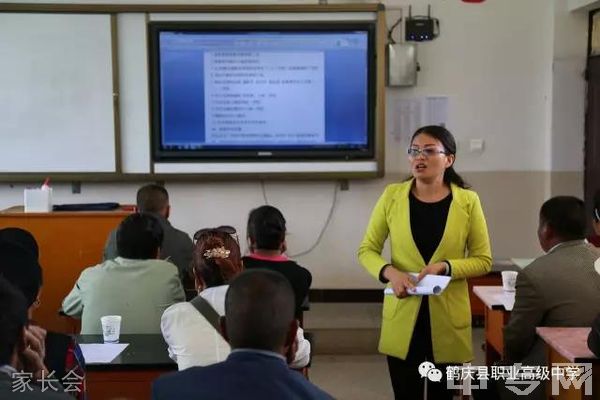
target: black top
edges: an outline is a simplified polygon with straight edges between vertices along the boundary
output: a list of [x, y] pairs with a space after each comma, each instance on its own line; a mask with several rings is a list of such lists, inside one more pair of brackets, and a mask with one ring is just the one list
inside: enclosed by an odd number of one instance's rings
[[[415, 243], [427, 266], [430, 261], [442, 238], [445, 228], [450, 205], [452, 200], [452, 194], [437, 202], [429, 203], [423, 202], [416, 198], [411, 192], [409, 196], [411, 231]], [[429, 300], [428, 296], [423, 296], [413, 333], [406, 360], [407, 362], [418, 364], [425, 360], [434, 361], [431, 337], [431, 327], [429, 309]]]
[[67, 353], [71, 344], [72, 344], [74, 340], [71, 336], [65, 334], [48, 331], [46, 331], [45, 346], [46, 351], [44, 361], [49, 371], [55, 371], [57, 378], [61, 379], [65, 377], [67, 373], [66, 363], [67, 359]]
[[409, 196], [411, 231], [415, 243], [427, 266], [430, 261], [442, 238], [445, 228], [450, 205], [452, 200], [451, 193], [443, 199], [437, 202], [429, 203], [423, 202], [416, 198], [412, 192]]
[[278, 272], [284, 275], [290, 283], [294, 291], [296, 306], [296, 314], [299, 315], [303, 303], [307, 297], [312, 280], [312, 275], [307, 269], [290, 260], [286, 261], [276, 261], [256, 259], [250, 256], [244, 256], [243, 261], [244, 269], [263, 268]]

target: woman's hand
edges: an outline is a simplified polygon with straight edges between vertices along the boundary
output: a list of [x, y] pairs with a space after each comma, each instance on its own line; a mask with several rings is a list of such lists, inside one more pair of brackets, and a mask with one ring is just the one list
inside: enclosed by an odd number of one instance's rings
[[47, 331], [44, 329], [36, 325], [30, 325], [26, 328], [27, 332], [26, 338], [31, 337], [35, 338], [38, 348], [39, 354], [44, 360], [46, 356], [45, 342]]
[[440, 262], [438, 263], [430, 264], [425, 267], [419, 274], [417, 278], [417, 282], [421, 281], [424, 277], [426, 275], [444, 275], [446, 270], [447, 264], [444, 262]]
[[[41, 331], [37, 329], [31, 329], [31, 327], [23, 328], [24, 341], [23, 339], [24, 347], [21, 352], [20, 356], [22, 364], [22, 368], [27, 372], [31, 372], [35, 380], [40, 380], [44, 377], [48, 377], [48, 372], [44, 363], [44, 356], [45, 350], [43, 340], [40, 336]], [[45, 336], [45, 330], [44, 332], [44, 338]]]
[[391, 266], [387, 266], [383, 272], [383, 276], [390, 282], [395, 295], [400, 298], [404, 298], [408, 296], [407, 290], [415, 287], [414, 277], [407, 273], [398, 270]]

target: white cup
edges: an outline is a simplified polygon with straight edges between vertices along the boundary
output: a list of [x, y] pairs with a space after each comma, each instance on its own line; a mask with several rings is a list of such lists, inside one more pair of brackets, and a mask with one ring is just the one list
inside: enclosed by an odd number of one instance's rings
[[121, 322], [122, 317], [118, 315], [109, 315], [101, 317], [101, 322], [104, 340], [105, 343], [118, 343], [119, 341]]
[[503, 290], [506, 291], [513, 292], [515, 291], [516, 281], [518, 273], [519, 272], [513, 271], [503, 271], [501, 272], [502, 276], [502, 280]]

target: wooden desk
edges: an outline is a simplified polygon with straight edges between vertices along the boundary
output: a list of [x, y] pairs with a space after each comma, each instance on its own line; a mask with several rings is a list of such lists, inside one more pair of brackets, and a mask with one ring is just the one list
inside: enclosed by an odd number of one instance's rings
[[[146, 400], [151, 398], [151, 385], [154, 380], [163, 374], [177, 370], [177, 364], [169, 358], [166, 344], [162, 335], [121, 335], [120, 343], [129, 343], [128, 347], [114, 360], [108, 364], [86, 364], [86, 384], [88, 400], [96, 400], [126, 399], [131, 400], [142, 399]], [[80, 335], [76, 337], [80, 343], [103, 343], [102, 335]]]
[[591, 328], [567, 327], [538, 327], [535, 332], [543, 339], [546, 344], [548, 359], [548, 366], [551, 371], [553, 363], [567, 363], [571, 364], [582, 363], [592, 363], [592, 394], [588, 396], [585, 395], [585, 383], [578, 389], [572, 386], [565, 389], [560, 384], [556, 395], [552, 395], [552, 381], [548, 381], [546, 392], [550, 399], [570, 400], [579, 399], [600, 399], [600, 359], [594, 356], [587, 346], [587, 338]]
[[501, 271], [519, 271], [520, 267], [514, 263], [513, 259], [493, 259], [491, 272], [483, 276], [467, 279], [469, 290], [470, 301], [471, 309], [474, 325], [481, 326], [481, 321], [485, 316], [485, 305], [478, 296], [474, 295], [473, 288], [477, 286], [501, 286], [502, 284]]
[[475, 286], [473, 289], [474, 294], [485, 304], [484, 314], [485, 328], [485, 343], [486, 365], [490, 366], [496, 361], [502, 359], [503, 355], [503, 329], [509, 318], [514, 304], [515, 292], [505, 292], [501, 286]]
[[33, 318], [43, 327], [50, 330], [67, 333], [77, 333], [72, 320], [59, 316], [58, 311], [65, 296], [69, 293], [83, 269], [98, 264], [102, 259], [104, 245], [109, 232], [117, 226], [132, 211], [81, 212], [23, 213], [23, 207], [14, 207], [0, 212], [0, 228], [11, 227], [17, 227], [27, 230], [32, 233], [38, 243], [40, 251], [40, 261], [43, 271], [43, 286], [40, 306], [34, 313]]

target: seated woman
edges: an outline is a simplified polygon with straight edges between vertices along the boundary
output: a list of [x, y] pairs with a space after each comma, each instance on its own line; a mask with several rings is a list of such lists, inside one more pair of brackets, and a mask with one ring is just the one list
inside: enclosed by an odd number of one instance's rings
[[[192, 268], [195, 284], [200, 295], [188, 302], [177, 303], [165, 310], [161, 320], [161, 329], [165, 340], [169, 347], [169, 354], [177, 362], [179, 371], [194, 366], [203, 366], [222, 361], [229, 355], [230, 347], [220, 334], [218, 318], [224, 315], [225, 294], [228, 288], [228, 282], [243, 270], [239, 245], [231, 235], [235, 233], [235, 229], [231, 227], [219, 227], [217, 228], [200, 230], [194, 236], [195, 244], [192, 261]], [[303, 337], [303, 332], [300, 328], [297, 335], [298, 347], [294, 360], [290, 365], [293, 368], [302, 368], [308, 364], [310, 356], [310, 343]]]
[[307, 297], [312, 280], [312, 276], [310, 272], [293, 261], [289, 260], [285, 254], [287, 248], [285, 236], [286, 232], [286, 221], [282, 213], [275, 207], [265, 205], [251, 211], [248, 218], [247, 237], [250, 251], [250, 255], [243, 257], [243, 261], [245, 269], [260, 268], [269, 269], [283, 274], [291, 284], [295, 294], [297, 316], [300, 312], [302, 304]]
[[38, 245], [31, 233], [19, 228], [6, 228], [0, 230], [0, 274], [17, 289], [21, 291], [27, 301], [30, 329], [43, 343], [44, 363], [50, 372], [55, 371], [54, 377], [62, 382], [64, 378], [77, 384], [69, 386], [69, 394], [80, 399], [85, 398], [85, 383], [84, 360], [80, 348], [73, 337], [60, 333], [50, 332], [36, 325], [32, 318], [33, 311], [39, 306], [42, 283], [42, 271], [38, 261]]

